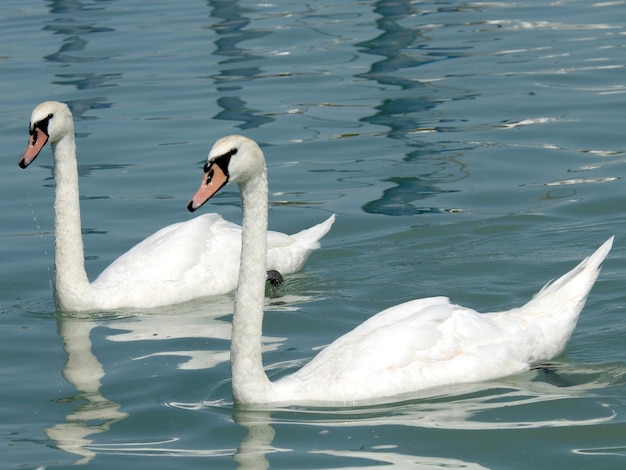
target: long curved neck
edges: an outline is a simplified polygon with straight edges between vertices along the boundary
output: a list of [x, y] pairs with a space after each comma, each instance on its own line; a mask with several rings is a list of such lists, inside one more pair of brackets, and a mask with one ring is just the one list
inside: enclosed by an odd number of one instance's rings
[[242, 403], [260, 403], [267, 401], [272, 385], [264, 371], [262, 362], [261, 343], [266, 270], [268, 211], [268, 192], [266, 171], [260, 175], [240, 186], [243, 208], [242, 246], [238, 288], [235, 298], [235, 307], [232, 325], [231, 360], [233, 394], [236, 401]]
[[55, 202], [55, 295], [58, 307], [71, 310], [77, 308], [89, 289], [89, 284], [84, 265], [84, 251], [82, 238], [79, 197], [78, 174], [74, 133], [70, 133], [52, 145], [55, 162], [56, 195]]

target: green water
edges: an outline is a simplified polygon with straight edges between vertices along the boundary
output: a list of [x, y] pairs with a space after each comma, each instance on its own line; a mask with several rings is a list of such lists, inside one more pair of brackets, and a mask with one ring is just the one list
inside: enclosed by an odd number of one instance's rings
[[[623, 2], [590, 3], [585, 1], [472, 3], [444, 2], [249, 2], [7, 1], [0, 6], [3, 170], [0, 174], [0, 378], [0, 468], [65, 468], [80, 462], [88, 468], [274, 468], [297, 469], [382, 467], [415, 468], [525, 469], [529, 468], [618, 469], [626, 466], [626, 369], [624, 303], [626, 220], [623, 209], [626, 162], [623, 123], [626, 95], [624, 56], [626, 13]], [[231, 296], [151, 311], [101, 312], [88, 316], [56, 311], [52, 299], [54, 182], [49, 148], [25, 171], [16, 164], [26, 145], [29, 116], [36, 103], [51, 99], [68, 102], [75, 113], [86, 265], [91, 279], [125, 250], [162, 226], [191, 217], [184, 208], [199, 182], [202, 163], [212, 143], [224, 134], [241, 133], [261, 143], [268, 159], [272, 229], [292, 233], [337, 213], [337, 222], [301, 273], [288, 278], [279, 297], [270, 300], [264, 322], [265, 362], [272, 376], [284, 374], [310, 359], [318, 349], [386, 307], [417, 297], [442, 295], [483, 312], [521, 305], [545, 283], [570, 269], [614, 233], [616, 242], [564, 354], [549, 367], [493, 382], [443, 390], [435, 396], [407, 396], [399, 403], [343, 409], [243, 409], [232, 405], [228, 359]], [[236, 222], [241, 220], [239, 195], [228, 187], [206, 208]]]

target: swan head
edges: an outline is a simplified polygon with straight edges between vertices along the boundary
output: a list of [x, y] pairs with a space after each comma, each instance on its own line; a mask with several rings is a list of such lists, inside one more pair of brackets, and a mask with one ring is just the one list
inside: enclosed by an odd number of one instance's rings
[[209, 153], [204, 169], [204, 175], [199, 189], [191, 199], [187, 207], [189, 211], [193, 212], [205, 203], [225, 185], [229, 182], [235, 182], [242, 185], [251, 179], [265, 172], [265, 160], [262, 152], [257, 143], [250, 139], [239, 135], [231, 135], [220, 139], [215, 143]]
[[73, 122], [72, 115], [68, 107], [65, 103], [51, 101], [47, 101], [38, 105], [32, 112], [29, 128], [29, 142], [26, 150], [20, 158], [18, 163], [21, 168], [25, 168], [33, 162], [48, 141], [52, 144], [54, 144], [68, 134], [73, 134]]

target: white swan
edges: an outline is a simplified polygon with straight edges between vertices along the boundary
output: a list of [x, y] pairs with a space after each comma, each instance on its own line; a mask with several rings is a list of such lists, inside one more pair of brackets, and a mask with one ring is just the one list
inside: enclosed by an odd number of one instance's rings
[[353, 404], [365, 400], [389, 400], [395, 396], [443, 385], [488, 380], [528, 370], [530, 364], [552, 358], [562, 352], [574, 328], [587, 296], [599, 273], [600, 265], [611, 249], [613, 238], [609, 239], [592, 255], [567, 274], [545, 287], [524, 306], [509, 311], [480, 314], [471, 309], [451, 304], [446, 297], [423, 298], [394, 306], [372, 317], [328, 346], [301, 369], [274, 382], [269, 380], [263, 369], [260, 342], [263, 312], [265, 238], [261, 235], [266, 231], [268, 202], [266, 171], [263, 154], [255, 142], [240, 136], [230, 136], [218, 140], [210, 151], [202, 184], [187, 206], [194, 211], [230, 180], [239, 184], [243, 203], [243, 229], [239, 284], [235, 299], [231, 351], [232, 383], [234, 399], [238, 402], [253, 404], [287, 403]]
[[[29, 145], [19, 161], [20, 167], [25, 168], [36, 158], [47, 141], [51, 143], [55, 164], [56, 193], [55, 208], [55, 301], [61, 310], [80, 311], [129, 307], [149, 308], [178, 303], [201, 297], [228, 293], [236, 289], [241, 245], [241, 227], [226, 221], [218, 214], [209, 214], [162, 228], [118, 258], [90, 284], [85, 270], [79, 200], [78, 176], [73, 119], [67, 104], [56, 102], [44, 102], [36, 107], [31, 116]], [[267, 269], [276, 270], [283, 274], [293, 273], [301, 268], [311, 252], [319, 246], [318, 240], [328, 232], [334, 220], [333, 215], [324, 222], [291, 236], [277, 232], [268, 232]]]

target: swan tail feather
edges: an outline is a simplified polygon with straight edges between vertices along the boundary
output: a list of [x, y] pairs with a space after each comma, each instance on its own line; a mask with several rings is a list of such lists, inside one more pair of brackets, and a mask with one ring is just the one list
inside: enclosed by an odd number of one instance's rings
[[601, 265], [609, 253], [612, 247], [614, 236], [612, 236], [597, 249], [594, 253], [583, 260], [573, 269], [559, 278], [545, 285], [534, 297], [531, 302], [538, 301], [559, 291], [559, 297], [570, 298], [580, 297], [579, 301], [584, 300], [594, 284], [600, 272]]
[[297, 240], [299, 244], [306, 246], [310, 249], [316, 249], [320, 247], [319, 240], [325, 235], [326, 235], [332, 226], [335, 220], [335, 213], [326, 220], [314, 226], [291, 235], [291, 237]]
[[547, 284], [524, 306], [507, 312], [496, 313], [491, 317], [495, 322], [510, 326], [509, 320], [513, 319], [518, 324], [514, 329], [510, 339], [525, 362], [530, 364], [551, 359], [562, 353], [573, 331], [590, 292], [600, 272], [601, 265], [611, 250], [613, 238], [612, 236], [590, 256], [581, 261], [576, 267], [557, 279]]

